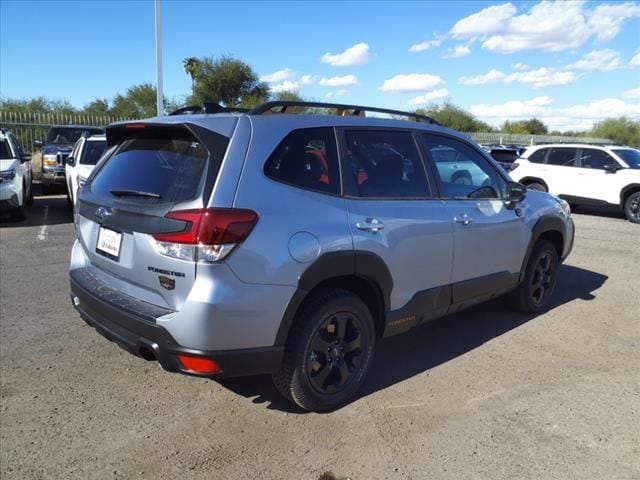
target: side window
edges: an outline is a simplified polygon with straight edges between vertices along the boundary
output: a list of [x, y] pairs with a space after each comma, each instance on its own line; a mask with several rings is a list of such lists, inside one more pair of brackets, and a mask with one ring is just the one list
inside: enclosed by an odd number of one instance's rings
[[429, 153], [434, 164], [439, 180], [442, 196], [449, 198], [503, 198], [506, 190], [506, 182], [493, 167], [488, 160], [477, 151], [465, 143], [449, 138], [435, 135], [423, 134], [421, 139], [425, 148]]
[[411, 132], [395, 130], [345, 130], [346, 154], [346, 164], [354, 178], [358, 196], [366, 198], [430, 198], [431, 194], [422, 162]]
[[293, 131], [282, 141], [266, 162], [264, 169], [266, 175], [272, 179], [305, 189], [334, 194], [340, 194], [340, 178], [334, 132], [332, 128], [310, 128]]
[[617, 162], [607, 153], [601, 150], [593, 149], [582, 149], [580, 159], [580, 166], [584, 168], [599, 169], [604, 170], [605, 165], [617, 165]]
[[552, 148], [550, 152], [547, 160], [547, 164], [551, 165], [564, 166], [568, 166], [572, 167], [576, 166], [577, 149], [573, 148]]
[[548, 150], [547, 148], [544, 148], [537, 150], [531, 154], [528, 158], [528, 161], [534, 163], [544, 163], [544, 160]]

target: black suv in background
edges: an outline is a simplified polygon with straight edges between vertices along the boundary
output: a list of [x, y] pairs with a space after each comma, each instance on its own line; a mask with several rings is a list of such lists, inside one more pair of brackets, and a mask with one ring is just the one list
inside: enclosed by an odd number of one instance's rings
[[52, 188], [57, 185], [61, 186], [65, 185], [65, 160], [69, 155], [78, 139], [80, 139], [83, 134], [90, 135], [103, 133], [103, 129], [96, 127], [77, 125], [61, 125], [50, 127], [44, 142], [38, 141], [34, 142], [34, 146], [42, 148], [41, 178], [43, 193], [47, 194], [51, 193]]
[[513, 162], [518, 159], [525, 149], [526, 148], [513, 145], [483, 145], [483, 149], [507, 171], [510, 171]]

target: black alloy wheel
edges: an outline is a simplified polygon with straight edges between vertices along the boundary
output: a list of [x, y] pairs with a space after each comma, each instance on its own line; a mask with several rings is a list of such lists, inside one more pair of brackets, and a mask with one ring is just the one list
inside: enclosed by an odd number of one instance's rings
[[348, 312], [340, 312], [325, 321], [317, 331], [312, 339], [307, 357], [306, 369], [309, 380], [314, 389], [323, 394], [334, 394], [344, 389], [356, 375], [361, 367], [360, 358], [362, 354], [361, 344], [362, 340], [362, 328], [361, 321], [356, 317]]

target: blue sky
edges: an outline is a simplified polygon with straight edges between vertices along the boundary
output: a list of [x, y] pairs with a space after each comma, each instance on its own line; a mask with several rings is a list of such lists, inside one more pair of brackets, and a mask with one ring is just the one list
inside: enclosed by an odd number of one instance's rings
[[[190, 92], [190, 79], [183, 71], [182, 60], [187, 57], [231, 55], [246, 62], [276, 90], [289, 87], [311, 99], [409, 109], [450, 100], [492, 124], [498, 125], [506, 119], [540, 117], [554, 129], [585, 129], [604, 117], [624, 115], [640, 119], [640, 2], [475, 2], [399, 2], [219, 2], [162, 0], [163, 31], [164, 95], [181, 99]], [[68, 100], [79, 107], [96, 98], [110, 98], [137, 83], [155, 82], [154, 11], [153, 1], [28, 1], [0, 0], [0, 97], [23, 98], [42, 96]]]

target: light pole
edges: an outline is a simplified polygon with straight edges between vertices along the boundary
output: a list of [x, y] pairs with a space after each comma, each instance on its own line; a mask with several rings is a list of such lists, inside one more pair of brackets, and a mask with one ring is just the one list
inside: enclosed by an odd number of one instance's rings
[[157, 115], [160, 116], [164, 114], [163, 97], [162, 59], [162, 43], [161, 20], [161, 9], [160, 0], [155, 0], [155, 41], [156, 63], [156, 77], [157, 97], [156, 101], [157, 111]]

